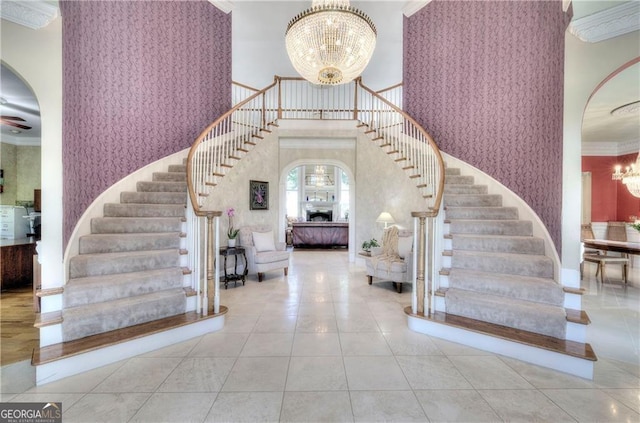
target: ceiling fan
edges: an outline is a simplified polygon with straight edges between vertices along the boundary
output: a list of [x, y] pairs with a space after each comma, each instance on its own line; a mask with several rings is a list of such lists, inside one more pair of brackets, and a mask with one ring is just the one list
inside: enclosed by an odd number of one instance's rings
[[24, 130], [28, 130], [31, 129], [31, 126], [24, 125], [16, 122], [26, 122], [25, 119], [19, 117], [13, 116], [9, 116], [1, 115], [0, 118], [0, 123], [6, 125], [16, 127]]

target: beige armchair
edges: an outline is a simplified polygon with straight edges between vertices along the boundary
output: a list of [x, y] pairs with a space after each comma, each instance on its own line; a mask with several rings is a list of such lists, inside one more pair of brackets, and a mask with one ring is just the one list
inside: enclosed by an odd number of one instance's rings
[[377, 278], [392, 282], [398, 293], [402, 293], [402, 287], [403, 283], [412, 283], [413, 277], [413, 233], [409, 230], [398, 229], [395, 225], [385, 229], [382, 247], [374, 247], [371, 251], [371, 256], [365, 259], [368, 282], [371, 286], [373, 282], [373, 278]]
[[240, 228], [239, 235], [239, 240], [240, 246], [244, 247], [246, 252], [248, 270], [249, 274], [258, 274], [258, 282], [262, 282], [265, 272], [278, 269], [284, 269], [284, 275], [288, 276], [288, 270], [290, 254], [287, 250], [284, 242], [275, 242], [275, 235], [269, 225], [255, 225]]

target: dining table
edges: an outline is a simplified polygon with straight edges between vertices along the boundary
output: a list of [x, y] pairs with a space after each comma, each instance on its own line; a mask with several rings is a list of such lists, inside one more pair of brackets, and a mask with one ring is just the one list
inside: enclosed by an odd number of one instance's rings
[[614, 241], [598, 239], [584, 239], [583, 242], [585, 248], [590, 249], [595, 249], [605, 251], [617, 252], [635, 255], [640, 255], [640, 242], [630, 242]]

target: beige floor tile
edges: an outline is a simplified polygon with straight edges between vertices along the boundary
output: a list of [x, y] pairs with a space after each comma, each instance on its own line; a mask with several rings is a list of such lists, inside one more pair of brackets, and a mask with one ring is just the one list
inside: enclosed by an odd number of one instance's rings
[[143, 358], [137, 357], [129, 360], [109, 376], [93, 390], [93, 392], [102, 393], [137, 392], [154, 392], [179, 363], [182, 360], [178, 358]]
[[63, 421], [66, 423], [85, 423], [89, 422], [96, 423], [127, 422], [150, 397], [152, 393], [121, 393], [115, 394], [111, 393], [99, 394], [90, 393], [83, 397], [73, 405], [67, 409], [63, 403]]
[[514, 422], [551, 421], [559, 423], [564, 422], [573, 422], [575, 420], [540, 392], [536, 390], [513, 389], [515, 390], [479, 390], [480, 394], [504, 421]]
[[451, 356], [449, 359], [463, 376], [476, 389], [533, 389], [532, 385], [528, 383], [525, 379], [495, 356]]
[[351, 356], [349, 357], [344, 357], [344, 361], [349, 388], [351, 390], [406, 390], [411, 389], [394, 356]]
[[473, 390], [427, 390], [415, 392], [418, 399], [430, 421], [435, 422], [456, 422], [463, 423], [480, 422], [493, 423], [501, 421], [499, 417], [477, 391]]
[[280, 421], [283, 422], [310, 422], [321, 423], [325, 422], [330, 423], [353, 422], [353, 415], [348, 391], [334, 391], [330, 392], [285, 392], [284, 397]]
[[383, 334], [394, 355], [400, 356], [411, 355], [444, 355], [432, 340], [431, 338], [422, 334], [412, 331], [405, 327], [399, 330], [392, 332], [384, 332]]
[[182, 423], [198, 423], [203, 422], [209, 411], [216, 397], [216, 393], [155, 393], [149, 399], [138, 411], [129, 422], [134, 423], [151, 422]]
[[314, 332], [318, 333], [337, 332], [337, 325], [335, 316], [331, 315], [327, 316], [299, 315], [297, 321], [296, 332], [303, 332], [310, 333]]
[[372, 355], [392, 355], [391, 349], [389, 348], [383, 335], [378, 332], [372, 332], [368, 333], [340, 333], [340, 342], [342, 347], [343, 355], [347, 356], [360, 355], [358, 356]]
[[412, 391], [352, 391], [350, 395], [355, 422], [428, 422], [427, 418], [418, 401]]
[[257, 333], [253, 332], [249, 337], [240, 355], [242, 357], [259, 357], [282, 356], [290, 356], [291, 352], [294, 334], [292, 333]]
[[200, 338], [200, 342], [190, 351], [189, 356], [208, 357], [238, 357], [249, 337], [249, 333], [235, 333], [223, 331], [208, 334]]
[[342, 352], [338, 333], [309, 333], [298, 332], [294, 336], [292, 356], [341, 356]]
[[223, 392], [275, 391], [283, 391], [285, 387], [286, 378], [289, 361], [289, 357], [242, 357], [238, 358], [227, 379], [222, 389]]
[[297, 316], [293, 315], [262, 315], [257, 322], [253, 332], [271, 333], [280, 332], [288, 332], [292, 333], [295, 331]]
[[278, 422], [280, 416], [283, 394], [282, 392], [224, 392], [219, 393], [210, 411], [205, 420], [205, 423], [224, 422], [246, 423], [263, 422]]
[[447, 357], [441, 356], [397, 356], [396, 358], [409, 383], [413, 389], [419, 390], [428, 389], [470, 389], [473, 387], [469, 383]]
[[221, 388], [235, 362], [235, 358], [192, 357], [183, 360], [173, 371], [159, 388], [157, 392], [218, 392]]
[[594, 389], [545, 389], [540, 391], [571, 416], [581, 422], [636, 422], [640, 421], [640, 414], [602, 391]]
[[325, 357], [292, 357], [290, 361], [285, 391], [324, 391], [347, 390], [346, 377], [343, 362], [341, 357], [323, 356]]

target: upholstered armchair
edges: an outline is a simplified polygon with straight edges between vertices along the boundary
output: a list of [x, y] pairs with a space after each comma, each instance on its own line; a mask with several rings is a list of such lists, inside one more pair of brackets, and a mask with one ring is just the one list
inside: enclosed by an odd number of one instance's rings
[[262, 282], [265, 272], [278, 269], [284, 269], [284, 275], [287, 276], [288, 270], [290, 253], [286, 250], [286, 246], [284, 242], [275, 242], [275, 235], [271, 227], [267, 225], [255, 225], [240, 228], [239, 235], [240, 246], [244, 247], [246, 253], [248, 270], [249, 274], [258, 274], [258, 282]]
[[373, 278], [381, 279], [392, 282], [398, 293], [402, 293], [402, 287], [403, 283], [412, 283], [413, 277], [413, 235], [411, 230], [398, 229], [395, 225], [385, 229], [382, 247], [374, 247], [371, 251], [371, 256], [366, 258], [366, 272], [369, 284], [373, 284]]

